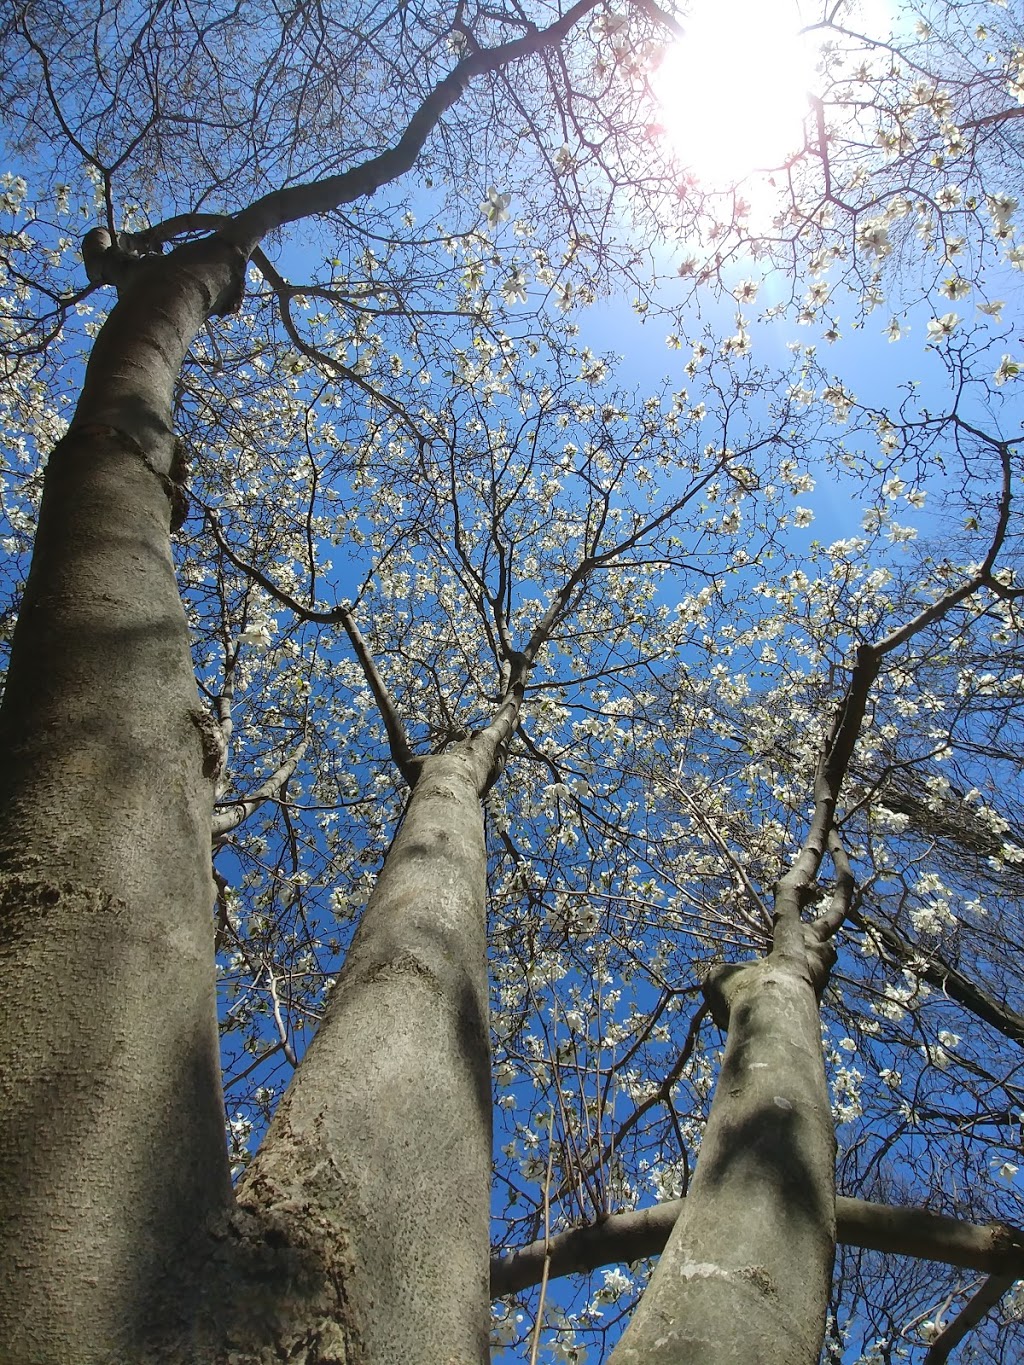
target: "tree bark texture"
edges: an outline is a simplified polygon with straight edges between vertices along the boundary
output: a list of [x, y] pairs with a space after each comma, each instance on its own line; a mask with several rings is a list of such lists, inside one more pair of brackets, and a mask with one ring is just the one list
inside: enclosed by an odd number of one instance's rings
[[485, 909], [486, 863], [481, 797], [491, 769], [489, 754], [474, 739], [424, 760], [408, 808], [330, 1000], [329, 1008], [239, 1192], [239, 1204], [271, 1240], [320, 1255], [324, 1278], [304, 1360], [450, 1365], [487, 1361], [489, 1328], [488, 1243], [491, 1122]]
[[693, 1181], [666, 1248], [631, 1323], [610, 1359], [619, 1365], [818, 1365], [835, 1245], [834, 1164], [835, 1140], [823, 1065], [817, 998], [809, 971], [799, 967], [799, 957], [775, 950], [766, 960], [724, 970], [708, 991], [728, 1017], [727, 1046]]
[[206, 1218], [229, 1199], [214, 994], [209, 840], [214, 766], [212, 730], [200, 708], [169, 543], [169, 476], [174, 444], [170, 404], [184, 353], [239, 267], [229, 251], [215, 246], [203, 260], [194, 250], [138, 268], [97, 339], [75, 418], [48, 463], [34, 557], [14, 641], [0, 724], [0, 1338], [4, 1358], [25, 1365], [135, 1360], [169, 1313], [187, 1316], [190, 1302], [176, 1275]]

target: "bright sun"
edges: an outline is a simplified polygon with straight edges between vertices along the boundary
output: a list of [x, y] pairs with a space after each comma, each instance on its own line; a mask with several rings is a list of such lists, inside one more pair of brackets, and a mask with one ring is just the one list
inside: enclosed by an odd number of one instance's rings
[[661, 121], [680, 155], [705, 184], [723, 184], [754, 170], [776, 167], [802, 143], [802, 123], [808, 111], [808, 91], [813, 88], [816, 51], [813, 36], [800, 38], [801, 17], [797, 0], [695, 0], [689, 16], [684, 20], [685, 36], [670, 47], [652, 81], [662, 109]]

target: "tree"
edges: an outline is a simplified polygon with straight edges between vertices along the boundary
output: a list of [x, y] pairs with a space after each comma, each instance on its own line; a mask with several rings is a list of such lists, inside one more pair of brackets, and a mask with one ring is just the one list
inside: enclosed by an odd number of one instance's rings
[[[203, 1330], [198, 1300], [211, 1252], [195, 1247], [232, 1205], [221, 1125], [209, 912], [209, 808], [224, 759], [225, 729], [198, 703], [168, 542], [168, 506], [182, 473], [173, 415], [181, 362], [207, 319], [238, 307], [247, 260], [267, 233], [297, 218], [336, 210], [408, 171], [430, 132], [472, 79], [556, 46], [592, 8], [586, 2], [546, 25], [490, 46], [460, 19], [451, 34], [465, 51], [421, 99], [402, 81], [413, 110], [396, 146], [344, 173], [317, 164], [318, 179], [291, 186], [298, 144], [287, 145], [285, 183], [230, 217], [188, 213], [142, 234], [121, 234], [101, 149], [121, 137], [125, 156], [160, 156], [169, 125], [152, 101], [136, 126], [135, 81], [164, 89], [167, 48], [178, 80], [192, 81], [195, 56], [207, 51], [203, 25], [181, 32], [177, 11], [151, 26], [148, 12], [118, 17], [114, 36], [99, 11], [72, 23], [115, 41], [131, 29], [132, 57], [107, 101], [109, 46], [98, 49], [83, 111], [80, 73], [55, 72], [44, 43], [69, 15], [29, 9], [11, 25], [42, 76], [45, 104], [37, 105], [33, 88], [15, 88], [31, 130], [55, 120], [97, 173], [108, 211], [107, 226], [88, 233], [83, 248], [90, 279], [118, 288], [119, 301], [97, 336], [73, 420], [50, 460], [29, 576], [14, 637], [4, 702], [6, 952], [18, 999], [40, 1001], [59, 951], [71, 1014], [31, 1006], [4, 1063], [11, 1124], [3, 1180], [12, 1234], [5, 1322], [13, 1349], [32, 1357], [134, 1355]], [[465, 1236], [477, 1242], [475, 1263], [429, 1274], [414, 1317], [383, 1298], [373, 1251], [364, 1248], [363, 1271], [379, 1332], [393, 1332], [388, 1349], [427, 1359], [441, 1349], [419, 1314], [431, 1302], [455, 1355], [478, 1358], [485, 1348], [486, 1204], [480, 1197], [490, 1150], [483, 1116], [460, 1169], [443, 1162], [451, 1196], [471, 1201]], [[430, 1074], [450, 1072], [464, 1105], [439, 1108], [455, 1142], [478, 1099], [483, 1076], [482, 925], [473, 928], [475, 960], [427, 993], [432, 1002], [445, 995], [460, 1057], [477, 1049], [474, 1075], [457, 1074], [452, 1057], [418, 1058]], [[267, 1329], [322, 1356], [357, 1349], [340, 1338], [376, 1340], [360, 1309], [346, 1326], [325, 1315], [325, 1265], [300, 1297], [320, 1301], [321, 1330], [308, 1319]], [[223, 133], [215, 184], [247, 150], [252, 105]], [[60, 1152], [74, 1150], [59, 1229], [47, 1213]], [[199, 62], [218, 108], [231, 109], [227, 65]], [[275, 95], [288, 85], [277, 58], [306, 60], [301, 50], [274, 48], [272, 12], [265, 17]], [[107, 1033], [89, 1044], [90, 1024], [111, 1000], [119, 1002], [113, 1058]], [[227, 62], [241, 34], [236, 19], [209, 11]], [[157, 1001], [139, 959], [173, 953]], [[480, 793], [489, 784], [495, 759], [471, 750]], [[409, 951], [399, 978], [433, 977]], [[472, 887], [462, 913], [479, 916], [482, 887]], [[159, 1141], [166, 1161], [159, 1179], [149, 1159]], [[400, 15], [409, 46], [426, 41], [419, 25], [410, 36]], [[356, 1272], [345, 1270], [345, 1296], [355, 1294]], [[250, 1301], [234, 1307], [240, 1321], [253, 1311]], [[396, 1275], [395, 1291], [402, 1300], [409, 1287]], [[28, 1277], [34, 1298], [13, 1286]], [[446, 1052], [450, 1038], [428, 1031]], [[362, 1213], [385, 1227], [385, 1213]], [[185, 238], [165, 257], [160, 247]]]
[[[681, 174], [647, 130], [645, 66], [673, 20], [648, 4], [620, 16], [583, 2], [561, 13], [276, 10], [25, 7], [10, 22], [6, 94], [24, 152], [40, 155], [55, 187], [52, 209], [24, 215], [20, 180], [8, 179], [6, 336], [29, 390], [7, 401], [26, 431], [29, 481], [12, 496], [12, 553], [32, 522], [33, 445], [54, 438], [4, 698], [4, 1191], [6, 1337], [23, 1359], [484, 1359], [487, 1353], [487, 1168], [491, 1157], [484, 905], [490, 881], [497, 1059], [508, 1241], [543, 1246], [519, 1261], [551, 1274], [559, 1228], [596, 1219], [601, 1256], [636, 1247], [618, 1213], [654, 1190], [688, 1196], [663, 1265], [735, 1263], [723, 1274], [689, 1276], [690, 1303], [657, 1275], [615, 1357], [694, 1358], [676, 1329], [644, 1343], [649, 1322], [687, 1320], [742, 1358], [815, 1359], [823, 1336], [834, 1245], [833, 1120], [860, 1124], [838, 1159], [843, 1188], [898, 1204], [919, 1199], [917, 1126], [929, 1123], [930, 1197], [980, 1224], [1005, 1215], [987, 1185], [951, 1204], [953, 1162], [976, 1174], [1003, 1154], [1018, 1092], [988, 1033], [963, 1044], [951, 999], [1016, 1045], [1015, 960], [980, 909], [978, 860], [1002, 895], [1015, 877], [996, 773], [1018, 781], [1012, 745], [996, 742], [1017, 683], [1012, 447], [973, 402], [988, 337], [941, 342], [954, 397], [867, 408], [803, 349], [780, 375], [750, 365], [751, 323], [694, 342], [685, 382], [646, 396], [615, 389], [608, 361], [580, 342], [571, 308], [617, 277], [640, 287], [639, 312], [659, 304], [643, 265]], [[838, 1224], [856, 1246], [919, 1251], [994, 1272], [961, 1326], [1020, 1268], [1018, 1237], [845, 1199]], [[55, 341], [100, 287], [115, 286], [68, 430], [48, 397]], [[865, 508], [867, 536], [802, 553], [795, 539], [817, 461]], [[961, 459], [946, 557], [916, 554], [892, 504], [923, 497]], [[916, 1089], [904, 1102], [895, 1065], [862, 1075], [827, 1048], [837, 1098], [830, 1104], [818, 1047], [818, 1000], [856, 1049], [896, 1053]], [[569, 1355], [630, 1280], [620, 1274], [575, 1315], [543, 1285], [535, 1314]], [[64, 249], [81, 159], [105, 220], [84, 239], [89, 291], [68, 288]], [[213, 996], [214, 947], [228, 996], [223, 1020], [237, 1191], [228, 1182]], [[837, 1280], [867, 1331], [881, 1274], [865, 1260]], [[800, 208], [784, 249], [820, 256], [828, 223]], [[292, 260], [274, 234], [312, 218], [341, 246], [298, 237], [314, 264]], [[732, 1080], [759, 1049], [797, 1098]], [[857, 208], [835, 236], [886, 265]], [[701, 276], [733, 289], [720, 232]], [[500, 106], [522, 121], [503, 176]], [[685, 222], [706, 223], [716, 199], [688, 191]], [[835, 872], [832, 905], [814, 912], [826, 851]], [[736, 1142], [747, 1126], [764, 1135], [754, 1172]], [[834, 133], [824, 197], [854, 137]], [[920, 1283], [885, 1310], [887, 1324], [929, 1295]], [[952, 1340], [933, 1294], [931, 1356]], [[709, 1018], [728, 1031], [718, 1089]], [[510, 231], [510, 186], [534, 220]], [[771, 1014], [772, 988], [796, 1002], [784, 1021]], [[244, 1138], [275, 1113], [254, 1159]], [[194, 627], [195, 675], [174, 560]], [[962, 767], [962, 791], [942, 774], [947, 755]], [[397, 183], [414, 168], [424, 181], [418, 198]], [[902, 66], [875, 95], [898, 100]], [[750, 241], [734, 199], [727, 227]], [[856, 447], [878, 441], [884, 468]]]

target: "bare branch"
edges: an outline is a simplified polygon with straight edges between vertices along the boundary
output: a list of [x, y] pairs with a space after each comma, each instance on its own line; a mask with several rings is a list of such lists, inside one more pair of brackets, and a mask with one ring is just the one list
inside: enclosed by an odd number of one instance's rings
[[308, 741], [305, 736], [292, 752], [264, 782], [250, 794], [223, 804], [214, 814], [211, 829], [212, 837], [215, 844], [241, 825], [262, 804], [278, 795], [293, 774], [306, 750]]
[[248, 255], [269, 231], [302, 218], [323, 214], [372, 193], [411, 170], [427, 139], [446, 111], [459, 99], [471, 81], [558, 45], [578, 22], [595, 8], [598, 0], [578, 0], [561, 18], [545, 29], [532, 32], [496, 47], [470, 52], [439, 82], [412, 116], [402, 136], [391, 148], [340, 174], [271, 192], [238, 214], [229, 227], [222, 229], [221, 235]]
[[979, 1324], [1013, 1285], [1018, 1275], [1013, 1274], [991, 1275], [972, 1296], [958, 1315], [933, 1341], [924, 1359], [923, 1365], [944, 1365], [953, 1349], [961, 1342], [970, 1330]]
[[[900, 1208], [839, 1196], [836, 1201], [838, 1241], [848, 1245], [975, 1269], [1012, 1280], [1024, 1276], [1024, 1232], [1002, 1223], [976, 1225], [917, 1208]], [[639, 1260], [660, 1254], [685, 1203], [681, 1198], [638, 1211], [610, 1215], [602, 1221], [564, 1232], [493, 1258], [491, 1264], [491, 1287], [494, 1297], [514, 1293], [539, 1282], [546, 1254], [550, 1257], [549, 1278], [588, 1273], [603, 1265]]]
[[302, 619], [327, 624], [340, 625], [345, 630], [371, 690], [385, 726], [392, 758], [410, 785], [414, 785], [419, 771], [419, 762], [413, 752], [395, 704], [348, 606], [339, 606], [323, 613], [307, 607], [282, 589], [258, 568], [237, 556], [225, 540], [216, 515], [207, 507], [206, 515], [220, 550], [235, 567], [258, 583], [275, 599]]

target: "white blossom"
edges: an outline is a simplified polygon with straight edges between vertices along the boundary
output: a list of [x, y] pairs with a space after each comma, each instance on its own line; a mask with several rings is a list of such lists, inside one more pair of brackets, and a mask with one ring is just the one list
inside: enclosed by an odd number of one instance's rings
[[1013, 358], [1008, 354], [1004, 354], [993, 376], [996, 386], [1002, 386], [1007, 380], [1018, 377], [1024, 367], [1024, 363]]
[[264, 623], [258, 623], [249, 625], [236, 636], [236, 644], [247, 644], [264, 650], [269, 648], [272, 643], [272, 635], [268, 625]]
[[574, 169], [574, 160], [568, 144], [563, 143], [554, 156], [554, 166], [555, 170], [558, 175], [566, 175]]
[[493, 185], [486, 190], [485, 196], [479, 207], [480, 212], [484, 215], [489, 226], [493, 227], [509, 220], [509, 206], [511, 202], [511, 195], [506, 193], [499, 193]]
[[857, 243], [865, 252], [878, 258], [882, 258], [890, 254], [892, 247], [889, 237], [888, 227], [882, 219], [873, 219], [860, 226], [857, 233]]
[[937, 342], [950, 336], [960, 321], [959, 315], [953, 312], [930, 319], [927, 325], [928, 342]]

